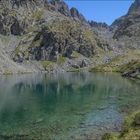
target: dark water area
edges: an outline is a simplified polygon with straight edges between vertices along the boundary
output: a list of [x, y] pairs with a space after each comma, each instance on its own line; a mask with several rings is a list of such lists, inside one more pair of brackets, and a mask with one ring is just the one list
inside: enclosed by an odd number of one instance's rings
[[2, 76], [0, 78], [0, 140], [66, 140], [70, 140], [77, 139], [81, 140], [90, 139], [100, 139], [101, 135], [106, 132], [113, 131], [120, 131], [122, 123], [127, 113], [133, 111], [137, 110], [140, 106], [140, 85], [130, 80], [123, 78], [118, 74], [92, 73], [67, 73], [63, 74], [54, 75], [42, 74], [30, 74], [24, 75]]

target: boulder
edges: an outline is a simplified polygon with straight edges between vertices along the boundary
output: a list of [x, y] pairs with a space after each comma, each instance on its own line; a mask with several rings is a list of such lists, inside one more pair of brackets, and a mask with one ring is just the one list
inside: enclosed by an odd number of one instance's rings
[[80, 65], [81, 68], [86, 67], [88, 66], [88, 62], [86, 60], [82, 60], [82, 61]]
[[17, 19], [15, 19], [13, 24], [11, 26], [10, 31], [11, 29], [11, 34], [14, 35], [21, 35], [21, 34], [23, 31], [21, 27], [20, 28], [20, 24]]

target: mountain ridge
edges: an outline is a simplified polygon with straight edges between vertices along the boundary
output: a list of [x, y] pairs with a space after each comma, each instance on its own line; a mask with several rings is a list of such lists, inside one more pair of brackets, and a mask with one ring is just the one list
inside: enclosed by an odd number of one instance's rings
[[[88, 69], [93, 66], [108, 62], [113, 58], [123, 53], [127, 48], [132, 49], [132, 48], [139, 49], [139, 11], [137, 4], [139, 4], [139, 0], [136, 0], [132, 5], [126, 15], [118, 19], [110, 26], [104, 23], [99, 23], [92, 21], [88, 22], [82, 14], [75, 8], [69, 9], [68, 5], [64, 1], [60, 0], [49, 0], [51, 1], [43, 0], [29, 0], [31, 1], [23, 0], [10, 0], [6, 1], [2, 0], [0, 2], [1, 11], [0, 9], [0, 44], [1, 44], [0, 48], [9, 63], [4, 61], [0, 62], [0, 73], [18, 73], [23, 72], [42, 71], [55, 72], [69, 71], [73, 71], [81, 69]], [[11, 64], [11, 60], [13, 65], [20, 66], [20, 69], [15, 70]], [[11, 47], [10, 43], [15, 41], [14, 45]], [[1, 46], [6, 46], [5, 48]]]

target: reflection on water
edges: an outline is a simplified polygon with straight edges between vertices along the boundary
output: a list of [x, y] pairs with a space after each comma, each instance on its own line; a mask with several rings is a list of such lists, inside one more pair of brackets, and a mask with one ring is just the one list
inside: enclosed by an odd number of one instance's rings
[[76, 138], [79, 139], [92, 138], [92, 139], [97, 137], [103, 133], [108, 131], [111, 129], [115, 131], [119, 131], [121, 123], [122, 123], [123, 117], [128, 110], [133, 110], [133, 108], [139, 107], [140, 95], [140, 89], [139, 85], [132, 82], [128, 80], [123, 78], [116, 74], [102, 74], [98, 73], [94, 74], [88, 73], [66, 73], [68, 74], [50, 75], [41, 74], [35, 75], [1, 76], [0, 83], [0, 139], [10, 139], [14, 140], [21, 139], [33, 140], [60, 139], [72, 139]]

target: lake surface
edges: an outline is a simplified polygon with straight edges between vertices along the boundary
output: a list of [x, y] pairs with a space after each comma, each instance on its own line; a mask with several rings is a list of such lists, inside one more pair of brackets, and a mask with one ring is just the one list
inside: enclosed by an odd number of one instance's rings
[[140, 107], [140, 85], [130, 80], [122, 78], [119, 74], [83, 73], [67, 73], [65, 74], [52, 75], [42, 74], [29, 74], [25, 75], [3, 76], [0, 77], [0, 140], [69, 140], [80, 139], [78, 140], [95, 139], [100, 138], [103, 133], [111, 131], [120, 131], [121, 126], [125, 116], [128, 112], [133, 111]]

